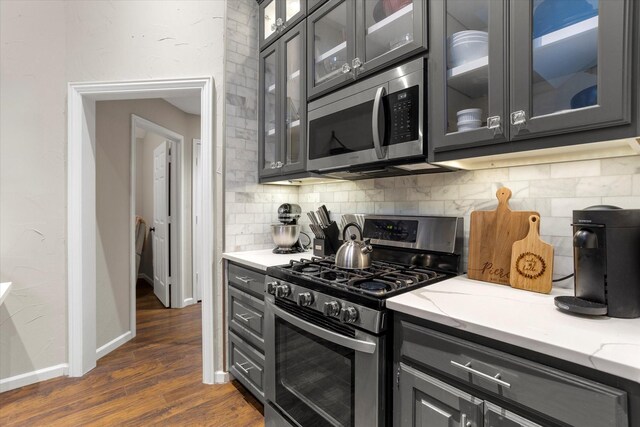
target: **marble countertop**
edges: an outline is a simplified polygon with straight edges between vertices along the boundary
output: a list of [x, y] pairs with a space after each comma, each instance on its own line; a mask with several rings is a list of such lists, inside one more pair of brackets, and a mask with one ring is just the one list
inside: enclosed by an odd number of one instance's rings
[[302, 253], [290, 254], [274, 254], [271, 249], [267, 249], [263, 250], [259, 250], [238, 252], [233, 252], [223, 253], [223, 258], [232, 261], [254, 268], [265, 272], [268, 267], [288, 264], [290, 260], [298, 260], [302, 258], [310, 259], [313, 255], [310, 250]]
[[571, 315], [562, 312], [555, 307], [553, 297], [560, 295], [573, 295], [572, 290], [554, 288], [549, 295], [515, 289], [505, 286], [472, 280], [463, 275], [394, 297], [387, 300], [387, 307], [393, 310], [552, 356], [640, 383], [640, 319], [623, 319], [604, 317]]
[[2, 304], [8, 295], [12, 285], [12, 282], [2, 282], [4, 283], [0, 283], [0, 305], [2, 305]]

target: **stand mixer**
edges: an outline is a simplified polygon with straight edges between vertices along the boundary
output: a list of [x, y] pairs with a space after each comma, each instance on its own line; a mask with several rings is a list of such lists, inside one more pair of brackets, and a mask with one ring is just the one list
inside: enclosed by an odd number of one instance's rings
[[311, 244], [311, 238], [305, 233], [301, 231], [301, 226], [297, 222], [301, 215], [301, 207], [296, 204], [292, 204], [284, 203], [278, 209], [278, 220], [283, 224], [275, 224], [271, 225], [272, 238], [277, 247], [273, 249], [273, 253], [280, 254], [287, 254], [304, 252], [306, 248], [301, 243], [299, 239], [300, 234], [305, 235]]

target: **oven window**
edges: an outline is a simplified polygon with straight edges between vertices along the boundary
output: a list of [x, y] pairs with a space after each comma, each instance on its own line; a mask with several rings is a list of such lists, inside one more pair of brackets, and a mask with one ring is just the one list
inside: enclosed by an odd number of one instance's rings
[[309, 126], [309, 159], [316, 159], [366, 150], [374, 149], [372, 129], [371, 123], [372, 119], [373, 100], [372, 100], [353, 107], [311, 120]]
[[292, 418], [302, 426], [354, 426], [354, 370], [355, 352], [310, 334], [276, 317], [276, 403]]

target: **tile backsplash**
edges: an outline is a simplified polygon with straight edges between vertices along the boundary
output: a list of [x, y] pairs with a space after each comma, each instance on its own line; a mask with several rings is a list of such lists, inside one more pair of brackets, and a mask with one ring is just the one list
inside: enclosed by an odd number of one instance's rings
[[[326, 184], [300, 187], [298, 200], [304, 211], [324, 203], [332, 213], [332, 219], [340, 220], [340, 216], [345, 213], [460, 216], [464, 218], [465, 238], [464, 268], [466, 272], [470, 213], [475, 210], [492, 210], [497, 206], [496, 191], [503, 186], [510, 188], [513, 194], [509, 204], [513, 210], [535, 210], [541, 214], [541, 238], [554, 246], [554, 279], [573, 273], [571, 217], [572, 211], [599, 204], [608, 204], [628, 208], [640, 208], [640, 156], [470, 171], [460, 171], [427, 175], [408, 176]], [[556, 286], [572, 286], [572, 281], [566, 280]]]

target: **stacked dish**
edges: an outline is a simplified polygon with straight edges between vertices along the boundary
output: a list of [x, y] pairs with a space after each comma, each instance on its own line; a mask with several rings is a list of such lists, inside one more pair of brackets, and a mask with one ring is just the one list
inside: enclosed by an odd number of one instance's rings
[[482, 123], [481, 117], [482, 115], [482, 109], [476, 108], [461, 110], [457, 112], [457, 119], [458, 117], [457, 126], [458, 132], [462, 132], [467, 131], [474, 129], [480, 128]]
[[449, 37], [449, 53], [448, 64], [449, 68], [453, 68], [474, 60], [484, 57], [488, 55], [488, 33], [483, 31], [466, 30], [455, 33]]

